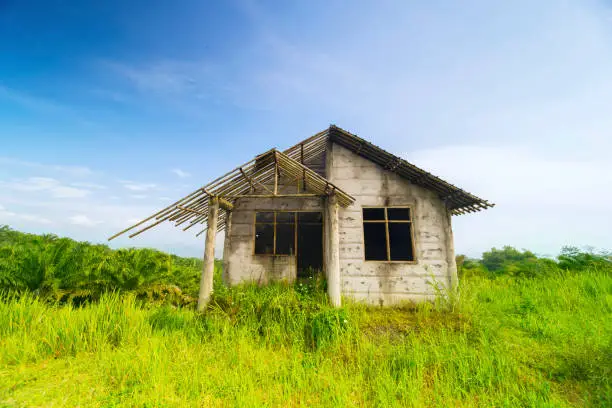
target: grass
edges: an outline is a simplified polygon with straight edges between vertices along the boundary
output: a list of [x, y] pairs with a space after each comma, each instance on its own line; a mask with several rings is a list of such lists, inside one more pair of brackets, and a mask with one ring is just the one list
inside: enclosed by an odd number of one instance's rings
[[451, 313], [430, 304], [382, 309], [349, 304], [339, 310], [331, 308], [319, 288], [305, 290], [303, 286], [273, 285], [261, 288], [250, 286], [218, 290], [210, 307], [202, 316], [190, 309], [141, 303], [130, 295], [106, 294], [97, 302], [80, 307], [52, 304], [30, 295], [8, 296], [0, 303], [0, 406], [102, 406], [180, 406], [513, 406], [612, 406], [612, 273], [600, 270], [577, 273], [556, 273], [532, 279], [470, 277], [462, 280], [460, 300]]

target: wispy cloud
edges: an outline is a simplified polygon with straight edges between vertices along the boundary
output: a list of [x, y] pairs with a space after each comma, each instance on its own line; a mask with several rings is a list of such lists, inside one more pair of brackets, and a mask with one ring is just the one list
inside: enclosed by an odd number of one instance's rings
[[4, 207], [5, 206], [0, 205], [0, 221], [4, 223], [11, 224], [17, 219], [19, 220], [31, 222], [39, 224], [52, 224], [52, 221], [47, 218], [34, 214], [21, 213], [17, 213], [13, 211], [10, 211]]
[[175, 113], [198, 119], [204, 115], [210, 105], [237, 105], [239, 100], [236, 96], [245, 88], [239, 85], [245, 82], [241, 79], [232, 78], [230, 73], [241, 69], [242, 65], [237, 63], [236, 67], [223, 66], [203, 60], [175, 59], [154, 59], [141, 63], [136, 63], [128, 61], [99, 61], [98, 65], [105, 71], [113, 74], [113, 89], [105, 98], [114, 101], [137, 101], [140, 107], [146, 106], [156, 108], [163, 106], [166, 113], [169, 107]]
[[170, 170], [179, 177], [182, 178], [186, 178], [191, 176], [191, 174], [178, 168], [174, 168], [174, 169]]
[[46, 177], [30, 177], [22, 180], [15, 180], [8, 182], [0, 182], [0, 184], [11, 190], [25, 192], [39, 192], [48, 193], [51, 198], [82, 198], [90, 194], [89, 190], [74, 187], [66, 185], [55, 179]]
[[108, 187], [104, 185], [96, 183], [84, 182], [74, 182], [69, 184], [74, 187], [81, 187], [90, 189], [95, 190], [100, 190], [107, 189]]
[[97, 225], [102, 223], [102, 221], [94, 220], [93, 220], [89, 217], [86, 215], [82, 214], [79, 214], [69, 217], [69, 222], [74, 225], [86, 227], [93, 227]]
[[0, 84], [0, 99], [5, 99], [30, 109], [45, 113], [49, 113], [53, 114], [62, 113], [74, 114], [75, 112], [70, 108], [47, 98], [38, 97]]
[[91, 169], [85, 166], [64, 165], [52, 164], [48, 164], [28, 161], [7, 157], [0, 157], [0, 165], [25, 167], [48, 171], [53, 171], [79, 177], [89, 176], [95, 173]]
[[27, 92], [5, 86], [0, 83], [0, 100], [7, 100], [14, 104], [46, 116], [56, 118], [63, 118], [73, 123], [77, 123], [88, 128], [98, 125], [85, 117], [82, 107], [74, 107], [61, 103], [49, 98], [43, 97]]
[[165, 94], [177, 94], [196, 93], [200, 82], [195, 78], [204, 75], [207, 70], [206, 64], [199, 62], [168, 60], [159, 60], [154, 62], [150, 62], [146, 64], [136, 65], [115, 61], [103, 61], [102, 64], [119, 76], [124, 78], [139, 90], [143, 91], [160, 93]]
[[142, 194], [131, 194], [130, 197], [136, 199], [145, 199], [149, 196]]
[[121, 183], [123, 186], [125, 188], [132, 191], [136, 191], [141, 192], [153, 190], [158, 188], [158, 185], [153, 183], [143, 183], [126, 180], [120, 180], [119, 183]]

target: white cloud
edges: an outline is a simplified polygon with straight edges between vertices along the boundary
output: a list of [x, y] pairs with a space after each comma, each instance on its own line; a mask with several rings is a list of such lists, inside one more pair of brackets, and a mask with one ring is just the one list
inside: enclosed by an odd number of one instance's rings
[[612, 162], [592, 160], [576, 160], [549, 158], [523, 148], [517, 147], [448, 146], [441, 148], [417, 151], [406, 155], [411, 162], [437, 175], [442, 175], [451, 182], [491, 201], [534, 208], [549, 208], [552, 212], [562, 208], [580, 210], [609, 208], [612, 204], [612, 190], [602, 187], [612, 185]]
[[0, 205], [0, 217], [5, 216], [3, 217], [8, 217], [16, 215], [14, 212], [9, 211], [2, 205]]
[[144, 199], [148, 197], [147, 195], [141, 194], [131, 194], [130, 197], [136, 199]]
[[191, 175], [191, 174], [178, 168], [173, 169], [171, 171], [179, 177], [182, 178], [190, 177]]
[[74, 182], [69, 184], [72, 186], [77, 187], [81, 187], [90, 189], [95, 190], [100, 190], [107, 189], [107, 186], [95, 183], [87, 182]]
[[158, 187], [157, 184], [149, 183], [140, 183], [132, 181], [126, 180], [121, 180], [119, 181], [123, 186], [123, 187], [129, 190], [134, 191], [147, 191], [155, 189]]
[[10, 225], [17, 221], [26, 221], [31, 223], [42, 224], [52, 224], [52, 221], [47, 218], [35, 214], [19, 213], [7, 210], [4, 206], [0, 205], [0, 223], [5, 223]]
[[62, 165], [52, 164], [48, 164], [26, 161], [8, 157], [0, 157], [0, 165], [26, 167], [48, 171], [54, 171], [78, 177], [82, 177], [92, 175], [94, 172], [90, 168], [83, 166]]
[[51, 198], [82, 198], [90, 194], [89, 190], [68, 186], [55, 179], [47, 177], [30, 177], [22, 180], [16, 180], [6, 183], [0, 182], [0, 185], [4, 185], [10, 189], [23, 192], [39, 192], [48, 193]]
[[30, 221], [35, 223], [48, 224], [54, 223], [50, 220], [44, 217], [34, 214], [17, 214], [17, 217], [26, 221]]
[[86, 227], [92, 227], [102, 223], [102, 221], [93, 220], [86, 215], [82, 214], [80, 214], [69, 217], [69, 221], [71, 224]]

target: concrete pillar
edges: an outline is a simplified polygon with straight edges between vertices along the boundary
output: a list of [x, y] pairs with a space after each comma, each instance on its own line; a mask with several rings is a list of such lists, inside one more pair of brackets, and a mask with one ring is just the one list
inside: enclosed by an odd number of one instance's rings
[[333, 194], [327, 198], [327, 226], [328, 252], [326, 255], [327, 260], [326, 264], [328, 295], [333, 306], [337, 307], [341, 306], [340, 258], [339, 257], [339, 234], [338, 215], [339, 209], [336, 196]]
[[230, 285], [230, 278], [229, 280], [230, 272], [230, 261], [229, 263], [231, 248], [231, 237], [232, 211], [226, 211], [225, 230], [225, 235], [223, 253], [223, 280], [226, 285]]
[[197, 311], [203, 311], [208, 303], [213, 287], [213, 283], [215, 256], [215, 244], [218, 221], [219, 205], [218, 199], [215, 197], [211, 197], [209, 204], [209, 212], [208, 216], [204, 256], [198, 301]]
[[449, 282], [451, 288], [455, 290], [458, 286], [458, 277], [456, 259], [455, 257], [454, 240], [452, 228], [452, 215], [450, 209], [447, 212], [447, 224], [445, 230], [446, 234], [446, 241], [447, 259]]

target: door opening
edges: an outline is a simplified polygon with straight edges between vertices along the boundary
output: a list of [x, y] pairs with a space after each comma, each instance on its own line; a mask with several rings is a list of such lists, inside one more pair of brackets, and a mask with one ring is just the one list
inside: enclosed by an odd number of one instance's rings
[[323, 268], [323, 219], [321, 212], [298, 212], [297, 229], [297, 278], [308, 278], [316, 271], [321, 271]]

